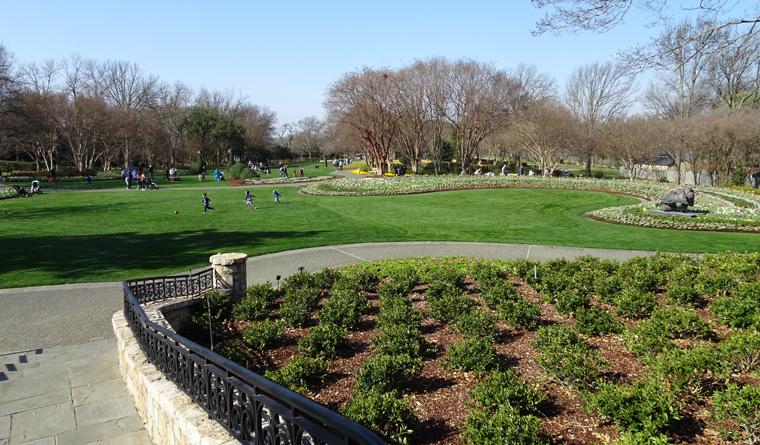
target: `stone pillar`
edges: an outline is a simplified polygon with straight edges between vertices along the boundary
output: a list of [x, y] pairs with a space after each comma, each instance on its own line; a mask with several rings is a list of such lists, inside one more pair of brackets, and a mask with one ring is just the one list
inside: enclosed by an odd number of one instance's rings
[[213, 283], [214, 289], [220, 290], [228, 290], [236, 300], [241, 300], [245, 295], [247, 284], [247, 280], [246, 267], [247, 255], [242, 253], [219, 253], [208, 258], [214, 270]]

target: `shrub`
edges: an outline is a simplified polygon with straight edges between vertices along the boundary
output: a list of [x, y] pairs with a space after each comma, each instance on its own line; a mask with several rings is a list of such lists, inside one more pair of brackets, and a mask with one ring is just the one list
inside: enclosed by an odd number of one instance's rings
[[359, 391], [366, 391], [375, 390], [383, 392], [401, 391], [409, 387], [414, 379], [420, 376], [422, 369], [420, 358], [413, 358], [407, 355], [377, 355], [363, 362], [361, 368], [356, 375], [357, 384], [356, 389]]
[[739, 333], [728, 339], [719, 347], [725, 360], [729, 362], [738, 370], [742, 372], [747, 372], [760, 369], [760, 331], [754, 330], [747, 330], [747, 331]]
[[206, 293], [204, 298], [199, 299], [194, 305], [192, 312], [187, 319], [181, 326], [178, 333], [193, 340], [204, 342], [208, 339], [210, 323], [212, 335], [217, 338], [223, 334], [223, 322], [230, 317], [234, 300], [230, 294], [213, 290]]
[[378, 315], [378, 327], [382, 329], [386, 326], [403, 325], [414, 327], [419, 326], [425, 315], [420, 311], [413, 308], [412, 301], [404, 297], [387, 297], [381, 299], [380, 306], [380, 311]]
[[347, 336], [348, 330], [344, 327], [332, 324], [321, 324], [311, 329], [308, 335], [299, 341], [302, 353], [307, 356], [312, 357], [330, 359], [345, 355], [345, 354], [350, 347], [350, 343]]
[[240, 179], [245, 179], [260, 178], [259, 174], [254, 171], [250, 168], [245, 168], [241, 171], [240, 175]]
[[244, 169], [251, 170], [245, 164], [241, 163], [237, 163], [230, 166], [226, 169], [225, 176], [229, 178], [237, 179], [241, 179], [241, 175]]
[[375, 346], [378, 354], [391, 355], [408, 355], [414, 358], [424, 356], [428, 350], [428, 346], [427, 341], [421, 333], [418, 327], [406, 325], [385, 325], [378, 334], [373, 337], [371, 341]]
[[595, 306], [579, 310], [575, 316], [577, 321], [575, 328], [579, 333], [590, 336], [597, 336], [609, 334], [617, 334], [622, 332], [624, 327], [620, 322], [614, 319], [610, 313]]
[[444, 281], [435, 281], [428, 284], [427, 291], [425, 295], [428, 302], [443, 298], [449, 296], [459, 296], [464, 293], [464, 289], [454, 284]]
[[700, 397], [715, 384], [720, 375], [725, 373], [725, 366], [722, 361], [718, 350], [710, 346], [698, 346], [692, 349], [680, 349], [676, 348], [667, 350], [659, 354], [649, 366], [651, 372], [663, 382], [668, 382], [675, 394], [680, 397]]
[[435, 268], [431, 268], [424, 277], [430, 284], [440, 283], [444, 283], [459, 289], [465, 289], [465, 274], [459, 270], [447, 267], [437, 267]]
[[540, 282], [535, 287], [536, 290], [544, 294], [546, 302], [552, 302], [556, 295], [569, 288], [570, 283], [567, 275], [563, 272], [555, 272], [543, 276], [540, 278]]
[[649, 320], [642, 322], [645, 323], [653, 324], [656, 329], [659, 329], [672, 338], [703, 339], [708, 339], [715, 335], [710, 328], [707, 322], [690, 309], [675, 307], [660, 309], [653, 312]]
[[584, 392], [583, 396], [587, 403], [584, 409], [588, 412], [597, 412], [605, 419], [611, 419], [627, 433], [643, 433], [643, 437], [658, 437], [662, 429], [668, 426], [672, 420], [680, 419], [680, 415], [670, 392], [664, 390], [660, 384], [647, 381], [637, 381], [631, 386], [621, 385], [601, 381], [596, 384], [598, 391], [594, 393]]
[[539, 305], [527, 301], [522, 298], [502, 302], [498, 307], [498, 314], [514, 328], [519, 327], [523, 327], [529, 329], [533, 329], [537, 327], [539, 323], [539, 319], [541, 312]]
[[284, 327], [282, 321], [263, 320], [265, 321], [255, 322], [247, 327], [243, 333], [243, 341], [248, 348], [258, 351], [268, 349], [276, 345], [280, 340], [284, 332]]
[[677, 304], [694, 307], [701, 307], [704, 303], [704, 299], [701, 290], [701, 286], [698, 286], [696, 282], [687, 283], [681, 282], [672, 284], [668, 287], [665, 300], [672, 304]]
[[751, 300], [738, 296], [718, 296], [709, 306], [710, 312], [729, 326], [736, 329], [742, 329], [754, 325], [758, 311], [758, 304]]
[[470, 411], [463, 427], [464, 431], [462, 438], [466, 444], [475, 445], [498, 445], [502, 444], [519, 445], [546, 445], [554, 443], [546, 432], [541, 431], [541, 420], [533, 414], [527, 415], [521, 415], [518, 410], [506, 407], [493, 412], [483, 409], [474, 409]]
[[496, 351], [492, 344], [490, 339], [479, 337], [462, 340], [451, 345], [446, 357], [444, 366], [450, 369], [459, 370], [469, 372], [482, 373], [491, 368], [495, 365], [496, 355]]
[[732, 438], [736, 440], [740, 438], [746, 443], [751, 445], [760, 444], [760, 387], [748, 385], [741, 387], [731, 382], [725, 390], [715, 393], [713, 399], [714, 416], [718, 421], [729, 420], [734, 422], [742, 432], [742, 435], [734, 434]]
[[358, 393], [345, 403], [340, 409], [341, 414], [350, 419], [378, 432], [387, 439], [397, 443], [405, 443], [404, 436], [410, 434], [419, 421], [406, 399], [400, 398], [394, 393], [382, 393], [378, 391], [367, 391]]
[[318, 288], [317, 283], [317, 278], [311, 273], [304, 271], [289, 276], [283, 279], [281, 286], [282, 291], [287, 295], [290, 295], [299, 289], [304, 288]]
[[339, 294], [328, 299], [322, 309], [318, 311], [320, 323], [327, 324], [334, 324], [345, 327], [349, 329], [354, 329], [361, 321], [362, 317], [371, 307], [371, 303], [364, 297], [360, 294], [347, 292]]
[[609, 276], [599, 276], [594, 284], [594, 291], [598, 299], [608, 304], [616, 304], [617, 297], [621, 290], [623, 285], [623, 281], [619, 275], [613, 275]]
[[615, 301], [617, 307], [616, 314], [623, 317], [638, 319], [649, 316], [653, 310], [657, 307], [657, 300], [654, 293], [642, 291], [632, 287], [625, 286], [621, 291]]
[[478, 308], [478, 309], [463, 314], [454, 320], [453, 324], [456, 330], [462, 334], [470, 338], [481, 337], [492, 340], [494, 339], [498, 331], [495, 325], [496, 317], [489, 314]]
[[245, 347], [240, 340], [236, 340], [234, 343], [226, 342], [216, 346], [214, 352], [242, 366], [246, 367], [248, 358]]
[[395, 281], [387, 281], [381, 285], [378, 289], [378, 293], [381, 298], [392, 298], [397, 297], [404, 298], [408, 293], [410, 288], [406, 283]]
[[323, 289], [327, 289], [332, 288], [337, 281], [342, 277], [341, 273], [334, 268], [327, 268], [313, 274], [314, 283], [313, 283], [315, 287]]
[[589, 307], [591, 298], [587, 292], [570, 289], [566, 289], [556, 294], [556, 303], [555, 307], [559, 313], [570, 315], [578, 311]]
[[357, 269], [350, 269], [346, 272], [344, 274], [341, 280], [345, 279], [346, 280], [355, 282], [362, 291], [371, 291], [379, 282], [379, 277], [374, 273], [368, 270], [355, 268]]
[[473, 277], [480, 285], [481, 289], [493, 286], [497, 286], [505, 282], [506, 275], [502, 269], [502, 268], [491, 263], [485, 263], [481, 262], [476, 264], [472, 267], [470, 272]]
[[232, 313], [233, 317], [237, 320], [250, 320], [259, 319], [268, 315], [276, 300], [276, 291], [272, 289], [270, 283], [254, 285], [247, 288], [245, 297], [233, 306]]
[[389, 272], [387, 284], [390, 284], [394, 286], [405, 295], [415, 287], [419, 281], [419, 274], [416, 268], [410, 265], [401, 265]]
[[297, 356], [286, 365], [277, 371], [267, 371], [264, 376], [269, 379], [278, 384], [300, 393], [305, 393], [316, 390], [323, 384], [330, 367], [329, 362], [321, 359], [312, 359], [301, 356]]
[[305, 287], [300, 287], [294, 290], [288, 290], [283, 297], [284, 303], [290, 303], [302, 305], [309, 310], [313, 310], [324, 295], [324, 292], [320, 288], [309, 286], [303, 286]]
[[534, 414], [539, 406], [546, 398], [546, 394], [540, 391], [535, 390], [521, 380], [519, 373], [513, 369], [502, 371], [496, 370], [487, 374], [484, 380], [477, 385], [469, 394], [472, 400], [468, 405], [472, 407], [485, 409], [492, 412], [508, 406], [515, 409], [522, 415]]
[[470, 311], [473, 306], [475, 306], [475, 302], [466, 295], [461, 295], [446, 294], [442, 296], [428, 301], [430, 308], [429, 316], [436, 320], [442, 321], [446, 321], [455, 319], [461, 315]]
[[505, 281], [495, 282], [481, 289], [481, 293], [480, 294], [487, 306], [492, 309], [496, 309], [501, 304], [508, 301], [514, 301], [522, 298], [515, 289], [511, 282]]
[[576, 332], [563, 325], [550, 325], [539, 329], [533, 347], [542, 355], [535, 359], [536, 363], [556, 379], [572, 386], [583, 387], [590, 385], [601, 373], [600, 368], [607, 368], [609, 364], [601, 360], [598, 354], [582, 341]]
[[303, 327], [308, 323], [311, 318], [311, 312], [306, 306], [302, 305], [295, 301], [286, 301], [280, 306], [278, 313], [281, 319], [289, 326], [295, 328]]

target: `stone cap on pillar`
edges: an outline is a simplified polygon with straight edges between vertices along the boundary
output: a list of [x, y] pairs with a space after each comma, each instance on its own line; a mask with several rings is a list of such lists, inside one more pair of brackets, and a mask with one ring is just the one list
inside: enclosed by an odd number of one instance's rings
[[247, 260], [247, 254], [241, 253], [219, 253], [214, 255], [210, 256], [209, 260], [212, 265], [226, 266], [230, 266], [236, 264], [245, 263]]

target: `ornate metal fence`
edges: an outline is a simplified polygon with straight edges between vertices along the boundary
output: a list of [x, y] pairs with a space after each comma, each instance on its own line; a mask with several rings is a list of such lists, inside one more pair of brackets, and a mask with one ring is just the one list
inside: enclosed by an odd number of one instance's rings
[[201, 296], [213, 288], [213, 270], [209, 268], [197, 273], [190, 273], [186, 275], [129, 280], [123, 281], [125, 317], [146, 358], [237, 439], [246, 444], [292, 445], [303, 444], [384, 444], [382, 440], [369, 430], [310, 400], [274, 383], [243, 367], [187, 339], [148, 320], [140, 304], [185, 296]]

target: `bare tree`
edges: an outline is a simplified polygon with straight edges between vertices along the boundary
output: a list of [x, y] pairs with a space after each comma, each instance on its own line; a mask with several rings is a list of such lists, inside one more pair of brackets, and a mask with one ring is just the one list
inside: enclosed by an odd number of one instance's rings
[[537, 161], [542, 171], [553, 172], [556, 167], [571, 151], [571, 145], [576, 138], [577, 127], [570, 111], [561, 104], [546, 100], [537, 103], [528, 110], [521, 114], [519, 120], [510, 130], [514, 143], [523, 148], [533, 160]]
[[13, 136], [13, 145], [35, 162], [37, 171], [42, 167], [49, 171], [54, 170], [56, 166], [59, 146], [64, 127], [67, 103], [66, 95], [51, 93], [40, 94], [30, 91], [24, 91], [15, 96], [11, 103], [7, 117], [6, 124], [10, 124], [10, 132]]
[[642, 170], [642, 166], [651, 163], [657, 153], [661, 152], [662, 138], [662, 132], [660, 128], [661, 121], [640, 116], [636, 116], [629, 118], [612, 120], [602, 127], [603, 135], [603, 149], [605, 153], [620, 163], [627, 171], [630, 180], [638, 179]]
[[103, 98], [107, 103], [123, 109], [132, 109], [140, 111], [154, 106], [159, 93], [159, 82], [157, 76], [147, 75], [135, 64], [124, 61], [107, 61], [101, 64], [89, 64], [88, 79], [95, 96]]
[[244, 103], [239, 105], [230, 117], [241, 123], [245, 128], [245, 137], [248, 145], [259, 149], [268, 146], [272, 143], [275, 126], [277, 120], [276, 113], [263, 106], [256, 105], [252, 105]]
[[67, 148], [72, 161], [79, 171], [93, 168], [93, 164], [99, 155], [99, 134], [103, 129], [103, 119], [106, 114], [107, 104], [100, 98], [78, 97], [69, 103], [65, 120], [66, 124], [63, 133]]
[[238, 118], [238, 114], [242, 108], [246, 105], [246, 96], [228, 89], [224, 91], [210, 91], [202, 87], [195, 100], [194, 106], [211, 109], [220, 114], [228, 116], [234, 119]]
[[319, 157], [321, 151], [324, 145], [326, 138], [325, 130], [326, 124], [316, 117], [312, 116], [299, 120], [296, 124], [297, 131], [294, 136], [292, 142], [292, 149], [302, 157], [308, 157], [309, 161], [312, 161], [314, 157]]
[[157, 99], [157, 104], [155, 111], [167, 137], [167, 143], [164, 147], [163, 157], [162, 161], [168, 165], [174, 165], [184, 146], [185, 136], [185, 128], [189, 112], [192, 94], [192, 89], [188, 86], [181, 82], [176, 82], [170, 86], [166, 84], [159, 89], [160, 93]]
[[66, 92], [72, 100], [86, 93], [88, 89], [87, 84], [87, 73], [95, 62], [84, 58], [78, 54], [73, 54], [68, 59], [64, 59], [62, 63], [63, 67], [65, 88]]
[[417, 69], [417, 75], [421, 77], [421, 81], [426, 87], [426, 112], [429, 117], [432, 137], [428, 148], [431, 156], [435, 175], [439, 174], [443, 166], [445, 146], [444, 133], [451, 128], [446, 121], [445, 114], [449, 95], [447, 78], [451, 76], [452, 64], [445, 59], [439, 57], [428, 60]]
[[731, 113], [723, 111], [699, 120], [698, 129], [691, 134], [697, 136], [692, 141], [693, 152], [697, 152], [705, 162], [705, 166], [712, 172], [710, 176], [713, 186], [729, 186], [731, 173], [738, 163], [754, 150], [760, 137], [760, 132], [757, 125], [757, 112], [737, 112]]
[[631, 104], [630, 98], [633, 80], [622, 65], [607, 62], [588, 64], [576, 69], [569, 78], [566, 85], [565, 100], [576, 119], [583, 129], [584, 140], [579, 152], [586, 160], [585, 174], [590, 177], [591, 173], [592, 158], [596, 153], [599, 144], [600, 128], [603, 124], [611, 119], [624, 116]]
[[462, 174], [468, 173], [471, 163], [481, 141], [486, 137], [505, 125], [513, 111], [509, 105], [514, 102], [514, 96], [519, 93], [519, 84], [504, 71], [497, 70], [492, 66], [469, 60], [459, 60], [452, 63], [447, 89], [449, 95], [448, 102], [443, 114], [455, 129], [457, 136], [457, 150], [462, 169]]
[[16, 78], [17, 76], [14, 69], [14, 58], [12, 53], [4, 46], [0, 43], [0, 116], [1, 116], [11, 97], [16, 83]]
[[650, 87], [647, 97], [649, 109], [659, 113], [667, 113], [662, 117], [679, 118], [687, 118], [702, 111], [707, 103], [708, 94], [702, 81], [704, 72], [709, 63], [711, 54], [716, 50], [716, 34], [704, 34], [697, 38], [690, 38], [696, 28], [700, 27], [703, 20], [699, 18], [696, 24], [685, 20], [674, 26], [670, 26], [664, 29], [660, 36], [656, 38], [645, 52], [633, 52], [630, 60], [637, 60], [646, 66], [655, 69], [658, 83], [656, 87]]
[[680, 2], [671, 0], [530, 0], [538, 8], [553, 8], [553, 10], [537, 23], [535, 34], [547, 32], [559, 33], [565, 31], [573, 32], [580, 31], [604, 32], [622, 23], [625, 17], [634, 6], [646, 12], [652, 20], [652, 24], [667, 20], [669, 16], [669, 6], [692, 11], [710, 17], [711, 22], [702, 27], [693, 30], [689, 38], [697, 38], [702, 34], [728, 27], [743, 27], [743, 32], [736, 37], [741, 38], [758, 31], [756, 26], [760, 21], [760, 13], [756, 4], [752, 9], [747, 8], [740, 12], [743, 16], [736, 18], [731, 17], [735, 10], [744, 7], [742, 2], [722, 0], [701, 0], [692, 2], [693, 6], [682, 7]]
[[377, 174], [383, 174], [395, 138], [400, 117], [397, 101], [398, 91], [398, 74], [388, 70], [377, 70], [365, 68], [361, 71], [345, 74], [342, 78], [328, 88], [325, 104], [329, 121], [335, 125], [343, 123], [353, 128], [368, 145], [372, 156]]
[[48, 59], [39, 64], [33, 62], [23, 65], [20, 70], [20, 80], [25, 88], [40, 94], [50, 93], [61, 88], [57, 84], [59, 75], [61, 68], [53, 59]]
[[399, 110], [401, 117], [399, 124], [399, 133], [400, 151], [410, 161], [412, 172], [419, 173], [421, 156], [428, 143], [432, 129], [432, 117], [428, 93], [427, 74], [429, 70], [425, 62], [419, 61], [401, 70], [400, 75], [401, 89], [403, 93], [399, 95]]
[[738, 44], [733, 33], [729, 30], [725, 30], [717, 37], [722, 41], [718, 45], [721, 49], [711, 57], [705, 71], [705, 77], [714, 94], [713, 101], [716, 106], [722, 106], [734, 110], [747, 106], [754, 106], [760, 103], [760, 63], [758, 59], [760, 55], [760, 36], [756, 34], [747, 38], [743, 44]]

